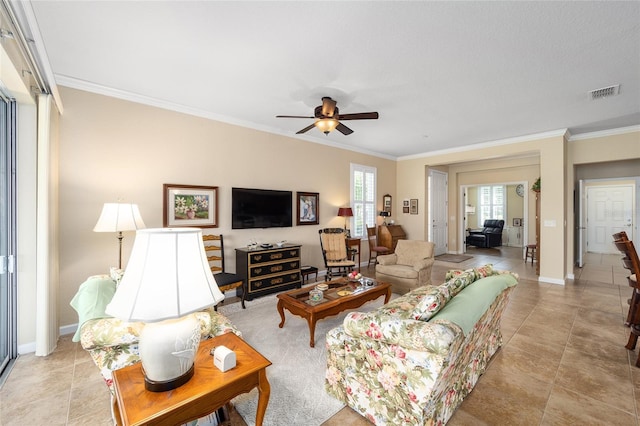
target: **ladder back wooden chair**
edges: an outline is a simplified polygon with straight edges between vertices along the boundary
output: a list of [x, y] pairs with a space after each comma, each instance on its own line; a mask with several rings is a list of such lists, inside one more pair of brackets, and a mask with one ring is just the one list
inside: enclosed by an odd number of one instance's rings
[[210, 266], [212, 272], [219, 288], [223, 292], [242, 287], [241, 305], [243, 309], [246, 309], [245, 302], [246, 286], [243, 279], [239, 275], [232, 273], [225, 272], [224, 249], [224, 240], [222, 235], [203, 234], [203, 239], [205, 250]]
[[[629, 308], [625, 323], [625, 326], [629, 326], [633, 316], [640, 302], [640, 291], [636, 291], [636, 277], [632, 271], [631, 275], [627, 277], [629, 285], [633, 289], [631, 298], [628, 300]], [[627, 254], [627, 249], [626, 245], [617, 243], [628, 241], [628, 237], [625, 231], [621, 231], [612, 235], [616, 247], [624, 256], [622, 260], [623, 266], [626, 269], [631, 269], [630, 260]]]
[[[636, 250], [632, 241], [628, 240], [621, 240], [613, 242], [619, 251], [624, 254], [623, 263], [624, 267], [630, 270], [631, 274], [628, 278], [630, 287], [633, 287], [633, 295], [630, 301], [630, 306], [627, 318], [629, 323], [630, 331], [629, 339], [625, 347], [629, 350], [634, 350], [636, 346], [638, 337], [640, 334], [640, 311], [639, 307], [640, 299], [640, 290], [638, 287], [637, 277], [640, 276], [640, 261]], [[640, 368], [640, 353], [636, 362], [636, 366]]]
[[321, 248], [327, 273], [324, 281], [331, 280], [335, 273], [345, 275], [355, 267], [355, 263], [350, 257], [347, 242], [346, 231], [342, 228], [327, 228], [319, 230]]
[[367, 232], [369, 248], [369, 258], [368, 267], [373, 259], [375, 265], [377, 262], [377, 256], [379, 255], [390, 254], [390, 249], [384, 246], [378, 246], [377, 240], [376, 227], [370, 227], [366, 226]]

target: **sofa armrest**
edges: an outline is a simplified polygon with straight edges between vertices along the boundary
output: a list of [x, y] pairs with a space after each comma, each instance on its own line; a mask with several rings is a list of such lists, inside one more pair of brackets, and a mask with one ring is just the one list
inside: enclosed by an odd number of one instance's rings
[[429, 352], [444, 356], [449, 352], [449, 348], [462, 333], [461, 329], [455, 324], [443, 321], [435, 323], [411, 319], [381, 319], [373, 313], [352, 312], [344, 319], [343, 326], [346, 334], [354, 338], [374, 340], [389, 345], [396, 345], [402, 348]]
[[[127, 322], [111, 317], [86, 321], [81, 328], [81, 345], [85, 350], [89, 350], [135, 344], [138, 342], [140, 333], [144, 326], [144, 322]], [[192, 314], [200, 321], [201, 341], [228, 332], [232, 332], [240, 336], [240, 331], [232, 324], [228, 318], [214, 310], [214, 308], [209, 308]]]
[[414, 265], [413, 264], [413, 269], [417, 271], [421, 271], [426, 269], [430, 269], [433, 265], [436, 259], [432, 258], [427, 258], [421, 260]]
[[392, 265], [397, 264], [397, 255], [394, 253], [390, 254], [384, 255], [379, 255], [376, 257], [378, 264], [385, 265]]

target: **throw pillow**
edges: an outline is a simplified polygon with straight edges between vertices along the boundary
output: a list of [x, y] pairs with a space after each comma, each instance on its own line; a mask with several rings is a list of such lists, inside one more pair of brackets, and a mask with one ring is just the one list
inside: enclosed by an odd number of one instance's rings
[[437, 287], [432, 287], [421, 299], [412, 312], [412, 317], [417, 320], [427, 321], [433, 316], [451, 299], [452, 295], [449, 287], [442, 285]]
[[478, 268], [474, 268], [474, 271], [479, 275], [478, 278], [483, 278], [489, 276], [494, 275], [493, 269], [493, 265], [491, 264], [487, 264]]

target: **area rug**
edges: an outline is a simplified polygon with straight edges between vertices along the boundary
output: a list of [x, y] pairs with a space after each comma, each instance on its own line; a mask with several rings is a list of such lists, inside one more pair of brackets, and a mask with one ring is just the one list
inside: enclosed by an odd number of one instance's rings
[[[291, 314], [285, 310], [285, 323], [282, 329], [278, 327], [280, 317], [277, 311], [277, 299], [274, 294], [246, 302], [246, 309], [241, 309], [239, 303], [219, 306], [219, 311], [228, 317], [243, 334], [243, 339], [273, 363], [267, 370], [267, 377], [271, 388], [271, 392], [264, 422], [265, 426], [297, 425], [318, 426], [342, 409], [344, 404], [324, 392], [324, 376], [326, 365], [325, 334], [331, 329], [341, 324], [348, 310], [339, 314], [317, 322], [315, 333], [315, 348], [309, 347], [309, 330], [306, 320]], [[236, 409], [248, 425], [254, 426], [258, 395], [257, 388], [250, 392], [240, 395], [232, 401]], [[369, 311], [383, 305], [384, 297], [361, 306], [357, 311]]]
[[460, 263], [469, 259], [473, 258], [473, 256], [467, 255], [447, 254], [443, 254], [435, 257], [435, 260], [447, 262], [452, 263]]

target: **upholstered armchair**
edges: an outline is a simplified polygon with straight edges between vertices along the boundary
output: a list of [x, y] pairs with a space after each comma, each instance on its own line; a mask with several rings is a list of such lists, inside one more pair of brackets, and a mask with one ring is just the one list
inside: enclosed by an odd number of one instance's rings
[[474, 230], [469, 230], [469, 235], [466, 240], [466, 244], [482, 248], [498, 247], [502, 245], [502, 235], [504, 224], [504, 220], [489, 219], [485, 221], [482, 229]]
[[[78, 313], [79, 320], [78, 329], [72, 340], [79, 343], [88, 352], [99, 370], [113, 398], [115, 392], [112, 379], [112, 372], [116, 370], [140, 361], [138, 349], [139, 336], [145, 324], [141, 322], [127, 322], [111, 317], [105, 313], [106, 305], [111, 301], [116, 289], [116, 283], [107, 275], [96, 275], [88, 278], [80, 287], [70, 304]], [[231, 323], [229, 319], [211, 307], [191, 314], [200, 322], [200, 332], [202, 340], [230, 332], [241, 336], [241, 332]], [[210, 425], [211, 415], [200, 419], [190, 425]]]
[[431, 285], [431, 272], [434, 261], [434, 250], [435, 244], [431, 242], [412, 240], [398, 240], [394, 254], [382, 255], [377, 256], [378, 263], [376, 266], [376, 280], [385, 282], [389, 282], [392, 286], [392, 292], [399, 294], [404, 294], [415, 288], [427, 285]]

